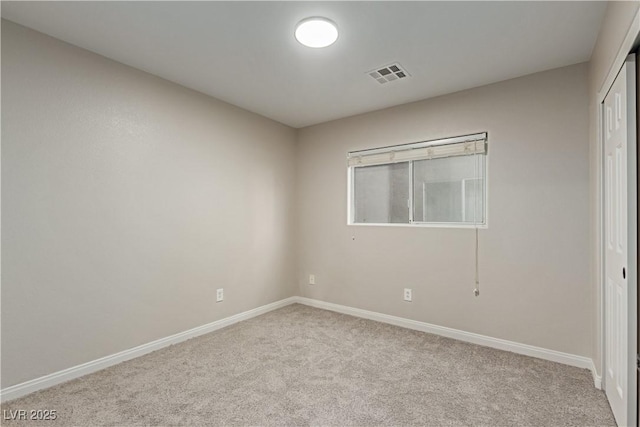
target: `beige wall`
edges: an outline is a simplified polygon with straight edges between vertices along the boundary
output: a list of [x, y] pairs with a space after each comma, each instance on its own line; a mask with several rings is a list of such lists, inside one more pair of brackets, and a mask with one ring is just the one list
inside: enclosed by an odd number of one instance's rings
[[[300, 294], [309, 297], [584, 356], [591, 356], [591, 329], [594, 313], [589, 277], [589, 169], [587, 64], [579, 64], [436, 98], [302, 129], [299, 133], [297, 162], [299, 277]], [[473, 297], [474, 269], [474, 230], [400, 227], [347, 226], [347, 151], [480, 132], [489, 132], [488, 229], [480, 231], [481, 297]], [[402, 288], [413, 288], [413, 303], [402, 302]], [[310, 273], [316, 274], [316, 286], [307, 285]]]
[[602, 328], [600, 284], [598, 265], [599, 261], [598, 255], [599, 243], [597, 237], [599, 216], [598, 205], [598, 186], [599, 178], [597, 174], [598, 151], [599, 149], [597, 137], [598, 109], [598, 103], [597, 94], [602, 88], [605, 79], [611, 68], [640, 4], [638, 1], [609, 1], [606, 12], [589, 66], [588, 80], [589, 84], [589, 119], [590, 173], [589, 177], [590, 193], [590, 264], [591, 286], [593, 305], [592, 309], [595, 314], [591, 327], [593, 336], [592, 356], [598, 373], [601, 373], [601, 354]]
[[[108, 355], [296, 294], [293, 242], [290, 225], [293, 221], [295, 130], [14, 24], [2, 20], [2, 388]], [[225, 288], [225, 302], [215, 304], [215, 288]]]

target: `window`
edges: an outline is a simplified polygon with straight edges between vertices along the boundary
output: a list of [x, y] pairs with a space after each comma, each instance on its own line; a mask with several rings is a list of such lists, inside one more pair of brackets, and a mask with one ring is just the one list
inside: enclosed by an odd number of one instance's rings
[[408, 201], [410, 192], [409, 177], [409, 162], [387, 164], [354, 168], [355, 222], [360, 223], [409, 223]]
[[456, 226], [469, 226], [486, 225], [486, 173], [487, 133], [461, 137], [352, 152], [348, 153], [349, 176], [350, 180], [349, 224], [402, 224]]

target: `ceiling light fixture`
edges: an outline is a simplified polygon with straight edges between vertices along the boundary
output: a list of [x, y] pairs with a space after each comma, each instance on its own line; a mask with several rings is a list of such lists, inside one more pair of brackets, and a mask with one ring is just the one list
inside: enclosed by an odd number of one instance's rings
[[295, 34], [296, 40], [307, 47], [316, 48], [321, 48], [326, 47], [334, 43], [338, 37], [338, 31], [336, 25], [329, 19], [321, 17], [311, 17], [301, 21], [296, 25]]

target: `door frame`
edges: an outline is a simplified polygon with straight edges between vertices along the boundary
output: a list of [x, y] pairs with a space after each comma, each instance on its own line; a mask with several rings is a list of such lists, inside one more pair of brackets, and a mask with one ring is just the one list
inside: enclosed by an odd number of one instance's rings
[[[640, 40], [640, 10], [638, 10], [610, 68], [604, 80], [597, 93], [597, 139], [596, 160], [597, 198], [596, 227], [596, 264], [597, 292], [597, 320], [596, 340], [599, 344], [598, 352], [600, 357], [599, 376], [594, 372], [594, 381], [597, 388], [604, 389], [606, 367], [606, 345], [604, 307], [605, 264], [604, 235], [605, 231], [604, 216], [605, 205], [604, 200], [604, 125], [603, 121], [604, 113], [604, 100], [616, 77], [623, 66], [628, 56]], [[633, 276], [637, 284], [638, 272], [638, 265], [635, 250], [628, 266], [630, 280]], [[636, 369], [629, 372], [628, 383], [636, 386]], [[637, 396], [631, 404], [632, 412], [637, 413]], [[638, 241], [637, 236], [634, 235], [630, 243], [636, 245]], [[627, 219], [637, 224], [638, 219], [637, 217]], [[639, 138], [636, 135], [635, 145]], [[640, 100], [636, 100], [637, 105]], [[636, 337], [638, 332], [636, 327]]]

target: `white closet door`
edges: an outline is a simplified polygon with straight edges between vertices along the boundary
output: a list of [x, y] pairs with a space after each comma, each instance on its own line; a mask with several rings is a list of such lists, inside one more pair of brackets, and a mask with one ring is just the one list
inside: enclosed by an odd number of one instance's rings
[[635, 315], [636, 297], [635, 244], [636, 199], [635, 104], [635, 57], [630, 57], [621, 70], [604, 101], [604, 138], [605, 254], [605, 293], [605, 390], [615, 417], [619, 426], [635, 426], [635, 379], [636, 319]]

